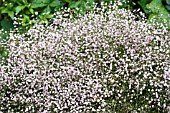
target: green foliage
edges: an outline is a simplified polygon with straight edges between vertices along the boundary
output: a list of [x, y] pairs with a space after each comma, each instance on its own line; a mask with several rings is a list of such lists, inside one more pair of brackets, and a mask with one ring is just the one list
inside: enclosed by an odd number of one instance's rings
[[34, 0], [31, 4], [32, 8], [37, 11], [40, 15], [39, 14], [39, 19], [47, 24], [48, 24], [48, 20], [52, 18], [53, 16], [54, 11], [59, 11], [59, 7], [60, 8], [64, 5], [62, 2], [61, 4], [59, 0]]
[[69, 2], [69, 8], [74, 9], [80, 9], [78, 10], [74, 10], [77, 14], [81, 14], [84, 15], [86, 11], [89, 11], [93, 9], [94, 5], [93, 3], [96, 1], [93, 0], [80, 0], [76, 2], [74, 1]]
[[[8, 40], [7, 37], [9, 34], [9, 32], [0, 30], [0, 63], [1, 65], [2, 61], [6, 60], [6, 58], [7, 58], [9, 53], [6, 48], [6, 41]], [[5, 23], [6, 22], [2, 23], [5, 24]]]
[[0, 65], [2, 61], [3, 61], [4, 59], [5, 61], [8, 56], [9, 52], [2, 46], [0, 46]]
[[145, 6], [153, 0], [140, 0], [139, 2], [138, 0], [138, 4], [141, 6], [145, 13], [150, 13], [149, 9]]
[[[28, 25], [33, 24], [37, 22], [33, 21], [32, 22], [33, 18], [38, 18], [42, 21], [46, 21], [44, 22], [48, 23], [48, 19], [52, 18], [53, 16], [51, 15], [55, 12], [53, 11], [58, 11], [60, 7], [62, 7], [63, 4], [58, 0], [9, 0], [1, 3], [0, 12], [1, 13], [0, 18], [2, 19], [1, 24], [1, 28], [10, 30], [8, 29], [12, 28], [11, 24], [11, 20], [14, 21], [14, 17], [21, 18], [19, 22], [20, 23], [22, 23], [22, 26], [30, 26]], [[7, 23], [8, 25], [7, 27], [2, 24]], [[36, 14], [38, 13], [39, 15]]]
[[160, 23], [162, 23], [170, 29], [170, 15], [169, 17], [170, 6], [167, 5], [169, 1], [170, 0], [166, 0], [166, 5], [165, 3], [164, 5], [162, 0], [141, 0], [139, 1], [138, 2], [140, 6], [141, 6], [145, 13], [149, 15], [148, 18], [148, 22], [153, 23], [153, 24], [157, 22]]
[[[59, 2], [61, 1], [57, 0], [34, 0], [31, 4], [31, 5], [34, 9], [35, 10], [36, 10], [43, 13], [50, 12], [56, 10], [58, 10], [63, 4]], [[40, 10], [41, 9], [43, 10]]]
[[14, 16], [14, 12], [13, 5], [12, 3], [7, 4], [7, 3], [2, 7], [0, 7], [1, 13], [4, 14], [5, 13], [9, 15], [7, 16], [10, 16], [13, 20]]
[[9, 32], [10, 28], [14, 27], [13, 26], [12, 21], [1, 20], [0, 25], [1, 23], [1, 25], [4, 30], [8, 30]]

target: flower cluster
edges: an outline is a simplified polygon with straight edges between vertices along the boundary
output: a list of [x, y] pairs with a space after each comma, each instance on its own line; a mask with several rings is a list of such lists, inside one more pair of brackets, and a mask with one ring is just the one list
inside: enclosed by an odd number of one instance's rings
[[[149, 112], [153, 111], [158, 112], [167, 112], [168, 109], [170, 84], [170, 41], [169, 32], [164, 29], [157, 29], [144, 21], [146, 20], [134, 21], [135, 17], [130, 11], [123, 9], [118, 9], [116, 5], [103, 5], [103, 8], [96, 8], [85, 15], [81, 17], [73, 18], [72, 15], [60, 12], [56, 13], [56, 18], [54, 18], [52, 24], [45, 26], [41, 24], [37, 24], [26, 33], [22, 34], [12, 33], [10, 34], [9, 57], [5, 63], [0, 67], [0, 111], [13, 112], [41, 112], [45, 113], [52, 112], [70, 113], [95, 112], [101, 112], [105, 113], [116, 112]], [[69, 8], [64, 11], [69, 13]]]

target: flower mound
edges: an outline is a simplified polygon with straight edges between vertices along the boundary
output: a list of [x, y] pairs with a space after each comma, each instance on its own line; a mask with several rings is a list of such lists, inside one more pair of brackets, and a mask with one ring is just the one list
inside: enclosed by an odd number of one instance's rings
[[0, 111], [15, 112], [67, 112], [71, 113], [80, 112], [104, 112], [108, 113], [113, 112], [131, 112], [152, 112], [167, 112], [169, 100], [170, 76], [170, 43], [168, 31], [157, 29], [153, 26], [148, 25], [144, 20], [138, 21], [134, 21], [135, 17], [131, 12], [123, 9], [118, 9], [116, 5], [107, 7], [97, 8], [84, 16], [75, 19], [70, 16], [65, 18], [66, 14], [57, 13], [57, 15], [50, 26], [36, 25], [26, 33], [21, 35], [14, 33], [10, 34], [11, 41], [9, 45], [10, 54], [6, 62], [0, 67]]

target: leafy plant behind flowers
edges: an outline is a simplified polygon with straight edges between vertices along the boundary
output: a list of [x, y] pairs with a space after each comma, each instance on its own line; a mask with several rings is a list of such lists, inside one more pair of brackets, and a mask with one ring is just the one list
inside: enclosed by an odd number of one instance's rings
[[[0, 9], [2, 21], [1, 20], [1, 24], [2, 28], [5, 28], [4, 24], [2, 22], [11, 22], [8, 20], [12, 20], [15, 18], [13, 17], [21, 18], [22, 27], [23, 26], [28, 26], [35, 23], [36, 22], [31, 20], [37, 16], [39, 16], [40, 20], [47, 22], [45, 23], [49, 22], [47, 20], [51, 18], [52, 18], [52, 14], [61, 7], [62, 7], [63, 4], [58, 0], [8, 0], [3, 2], [2, 1]], [[8, 30], [12, 27], [10, 26], [9, 26]]]

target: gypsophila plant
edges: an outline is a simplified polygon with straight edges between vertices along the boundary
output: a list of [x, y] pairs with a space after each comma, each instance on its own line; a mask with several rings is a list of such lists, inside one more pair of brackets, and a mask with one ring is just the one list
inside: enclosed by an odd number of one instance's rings
[[170, 43], [169, 32], [164, 29], [157, 29], [153, 26], [147, 24], [145, 20], [138, 21], [134, 21], [135, 17], [129, 10], [121, 9], [117, 9], [117, 4], [112, 5], [102, 4], [102, 8], [96, 8], [84, 16], [81, 16], [75, 19], [70, 15], [64, 15], [58, 12], [51, 25], [45, 26], [41, 24], [37, 24], [26, 33], [21, 35], [14, 32], [10, 32], [10, 38], [8, 46], [10, 52], [6, 62], [0, 66], [0, 112], [34, 112], [79, 113], [90, 113], [94, 112], [98, 113], [125, 112], [142, 112], [146, 113], [153, 112], [168, 112], [168, 108], [170, 102], [169, 98], [170, 78]]

